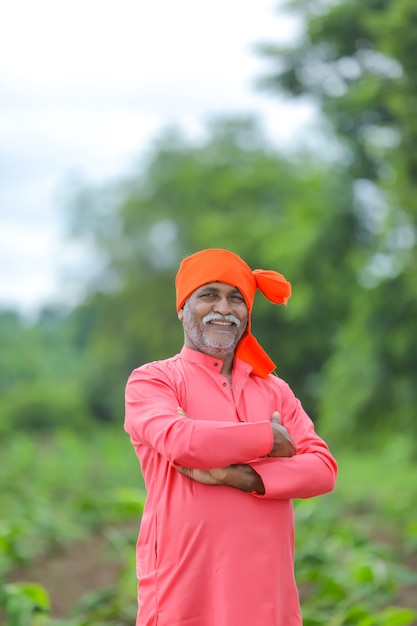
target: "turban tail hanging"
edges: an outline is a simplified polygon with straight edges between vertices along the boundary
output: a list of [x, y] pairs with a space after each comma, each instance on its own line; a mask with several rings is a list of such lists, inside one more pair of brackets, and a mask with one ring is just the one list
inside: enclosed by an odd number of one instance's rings
[[291, 284], [280, 274], [274, 271], [257, 269], [253, 271], [239, 256], [227, 250], [219, 249], [205, 249], [183, 259], [176, 277], [176, 307], [178, 312], [188, 298], [194, 291], [205, 284], [213, 282], [221, 282], [237, 287], [244, 297], [248, 310], [248, 325], [237, 346], [235, 354], [241, 359], [252, 366], [254, 374], [264, 378], [277, 367], [250, 331], [250, 316], [257, 289], [269, 300], [276, 304], [286, 304], [291, 294]]

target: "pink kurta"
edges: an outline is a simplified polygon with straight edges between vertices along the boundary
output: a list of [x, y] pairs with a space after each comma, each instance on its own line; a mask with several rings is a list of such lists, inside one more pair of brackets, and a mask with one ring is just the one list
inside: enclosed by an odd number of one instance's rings
[[[292, 499], [311, 497], [330, 491], [335, 483], [336, 464], [325, 443], [315, 433], [313, 424], [286, 383], [272, 374], [266, 379], [251, 375], [251, 366], [236, 358], [233, 369], [233, 392], [221, 372], [222, 361], [185, 347], [180, 354], [169, 359], [144, 365], [133, 372], [127, 384], [125, 429], [129, 433], [141, 465], [148, 494], [143, 514], [137, 547], [138, 607], [137, 626], [299, 626], [302, 622], [293, 571], [294, 531]], [[265, 495], [261, 496], [230, 487], [202, 485], [177, 472], [172, 465], [205, 469], [228, 466], [237, 463], [249, 463], [260, 475], [265, 486]], [[292, 458], [268, 458], [273, 442], [270, 421], [273, 411], [279, 411], [282, 422], [296, 443], [298, 453]], [[177, 415], [176, 407], [181, 407], [192, 419]]]

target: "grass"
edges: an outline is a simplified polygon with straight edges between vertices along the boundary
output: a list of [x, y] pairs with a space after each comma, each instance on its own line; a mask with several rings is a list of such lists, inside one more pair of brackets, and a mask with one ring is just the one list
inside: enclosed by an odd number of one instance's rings
[[389, 444], [373, 451], [356, 453], [350, 450], [342, 450], [337, 455], [339, 466], [339, 476], [334, 496], [342, 509], [355, 517], [356, 522], [369, 531], [383, 535], [385, 533], [400, 543], [406, 551], [412, 553], [417, 551], [417, 493], [416, 466], [413, 456], [412, 441], [397, 435]]
[[[79, 434], [63, 431], [39, 439], [18, 433], [0, 445], [0, 509], [7, 512], [0, 523], [0, 605], [7, 616], [7, 626], [78, 626], [84, 624], [105, 626], [134, 625], [135, 606], [134, 571], [134, 539], [118, 531], [130, 521], [139, 519], [144, 497], [143, 484], [138, 464], [128, 438], [121, 429], [96, 428]], [[340, 470], [337, 488], [332, 494], [295, 503], [297, 528], [296, 571], [302, 599], [304, 626], [402, 626], [415, 623], [416, 579], [405, 566], [417, 555], [417, 486], [409, 442], [398, 437], [382, 450], [359, 452], [349, 450], [335, 451]], [[67, 620], [50, 619], [48, 590], [38, 585], [4, 584], [6, 574], [76, 541], [96, 534], [102, 528], [112, 542], [118, 541], [118, 555], [126, 562], [119, 579], [110, 590], [90, 591]], [[404, 589], [412, 590], [406, 595], [398, 595]]]
[[87, 537], [94, 529], [115, 523], [132, 513], [139, 511], [137, 491], [143, 489], [143, 483], [137, 462], [127, 436], [122, 432], [105, 429], [97, 429], [82, 436], [66, 431], [61, 431], [50, 437], [37, 439], [28, 435], [19, 434], [2, 443], [0, 453], [2, 460], [0, 467], [0, 509], [8, 512], [0, 522], [0, 576], [17, 565], [30, 561], [38, 555]]

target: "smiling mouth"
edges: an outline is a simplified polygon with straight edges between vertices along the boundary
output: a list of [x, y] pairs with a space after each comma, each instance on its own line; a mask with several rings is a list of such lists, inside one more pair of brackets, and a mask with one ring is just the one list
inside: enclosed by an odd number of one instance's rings
[[230, 322], [217, 320], [211, 320], [213, 321], [209, 321], [208, 324], [228, 327], [235, 325], [234, 322]]

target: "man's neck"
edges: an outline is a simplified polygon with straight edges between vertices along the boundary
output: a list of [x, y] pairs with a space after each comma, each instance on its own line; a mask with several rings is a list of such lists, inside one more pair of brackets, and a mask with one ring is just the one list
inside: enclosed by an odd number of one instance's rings
[[230, 379], [231, 377], [232, 372], [234, 355], [228, 355], [222, 359], [223, 363], [221, 370], [222, 374]]

